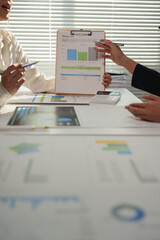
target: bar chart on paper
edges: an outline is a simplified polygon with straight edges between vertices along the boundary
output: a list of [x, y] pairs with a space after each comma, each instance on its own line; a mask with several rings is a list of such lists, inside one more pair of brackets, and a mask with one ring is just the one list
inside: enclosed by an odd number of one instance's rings
[[19, 104], [32, 104], [49, 105], [62, 105], [60, 104], [67, 105], [74, 105], [89, 105], [89, 101], [91, 97], [91, 96], [73, 95], [58, 95], [46, 93], [34, 93], [36, 94], [25, 95], [25, 94], [21, 96], [13, 96], [9, 103], [14, 104], [14, 103]]
[[104, 36], [104, 32], [92, 32], [92, 36], [84, 35], [71, 35], [69, 31], [59, 31], [58, 34], [57, 57], [56, 78], [56, 93], [66, 93], [95, 94], [97, 89], [102, 89], [101, 83], [101, 79], [104, 72], [104, 59], [99, 57], [99, 53], [96, 51], [95, 42], [94, 44], [95, 39], [100, 38]]
[[88, 51], [84, 52], [79, 51], [76, 49], [67, 49], [67, 60], [70, 61], [97, 61], [98, 59], [98, 53], [96, 52], [96, 48], [94, 47], [90, 47], [89, 46]]
[[98, 63], [98, 54], [95, 47], [87, 47], [83, 46], [83, 52], [82, 50], [82, 46], [80, 45], [77, 49], [75, 48], [63, 48], [62, 46], [63, 51], [62, 52], [63, 59], [65, 59], [66, 63], [66, 64], [61, 66], [61, 79], [64, 79], [64, 81], [66, 77], [74, 77], [78, 78], [79, 77], [84, 78], [88, 77], [93, 78], [97, 78], [97, 80], [100, 80], [100, 76], [101, 76], [99, 72], [101, 71], [101, 67], [97, 65]]
[[[91, 161], [93, 165], [91, 169], [92, 169], [95, 181], [99, 184], [100, 183], [105, 187], [109, 184], [123, 184], [127, 185], [128, 183], [145, 184], [155, 184], [155, 185], [159, 183], [159, 176], [155, 169], [157, 169], [153, 164], [159, 164], [155, 156], [156, 162], [150, 161], [151, 157], [149, 154], [143, 156], [144, 152], [143, 149], [146, 145], [149, 149], [148, 141], [146, 144], [146, 139], [142, 137], [137, 138], [135, 143], [134, 139], [128, 137], [124, 139], [116, 137], [108, 138], [107, 137], [103, 138], [98, 138], [94, 137], [90, 143], [88, 140], [88, 147], [90, 150], [88, 153], [90, 157]], [[138, 142], [141, 147], [139, 150], [138, 155], [135, 150], [135, 146]], [[155, 147], [157, 143], [155, 140]], [[143, 141], [144, 147], [142, 144]]]

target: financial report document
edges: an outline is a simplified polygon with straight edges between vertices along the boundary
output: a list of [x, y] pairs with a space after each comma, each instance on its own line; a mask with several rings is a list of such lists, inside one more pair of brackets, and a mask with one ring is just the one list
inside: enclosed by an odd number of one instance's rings
[[2, 140], [0, 146], [1, 155], [0, 163], [0, 239], [14, 240], [21, 239], [26, 240], [30, 239], [49, 240], [102, 240], [106, 239], [113, 240], [117, 239], [130, 240], [156, 240], [160, 239], [160, 197], [159, 188], [160, 176], [159, 171], [160, 167], [159, 154], [159, 136], [98, 136], [53, 136], [47, 135], [43, 136], [31, 134], [25, 135], [21, 134], [15, 135], [13, 134], [1, 133]]
[[84, 33], [74, 34], [69, 30], [59, 30], [57, 34], [57, 49], [56, 72], [56, 93], [81, 94], [95, 94], [99, 90], [103, 90], [103, 87], [101, 83], [104, 72], [104, 57], [103, 59], [97, 51], [96, 53], [95, 41], [98, 39], [104, 38], [104, 31], [89, 31], [90, 34]]
[[58, 95], [46, 93], [34, 93], [36, 94], [30, 93], [25, 93], [21, 95], [14, 95], [9, 102], [9, 104], [31, 104], [50, 105], [89, 105], [89, 103], [91, 96], [69, 95]]

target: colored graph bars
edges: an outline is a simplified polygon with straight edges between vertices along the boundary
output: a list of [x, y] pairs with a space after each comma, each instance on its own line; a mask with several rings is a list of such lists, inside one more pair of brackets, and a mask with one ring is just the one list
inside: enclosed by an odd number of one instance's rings
[[97, 144], [104, 144], [104, 146], [102, 146], [102, 150], [105, 151], [115, 151], [119, 154], [131, 154], [131, 152], [128, 146], [125, 141], [105, 141], [101, 140], [103, 141], [96, 141]]
[[46, 94], [43, 94], [40, 100], [40, 103], [43, 103], [46, 96]]
[[74, 69], [83, 70], [101, 70], [101, 67], [93, 67], [79, 66], [61, 66], [61, 69], [69, 69], [76, 70]]
[[50, 102], [56, 102], [61, 103], [66, 102], [68, 101], [64, 99], [64, 96], [52, 96]]
[[36, 144], [27, 143], [23, 143], [9, 148], [10, 150], [18, 154], [18, 155], [25, 154], [35, 153], [39, 152], [38, 145]]
[[67, 60], [70, 61], [97, 61], [98, 59], [98, 53], [96, 52], [96, 48], [94, 47], [89, 47], [88, 50], [88, 52], [81, 52], [76, 49], [67, 49]]
[[[64, 96], [53, 96], [55, 95], [51, 96], [50, 102], [55, 103], [53, 102], [58, 103], [56, 102], [60, 103], [61, 101], [61, 103], [66, 102], [68, 101], [64, 99]], [[46, 96], [46, 94], [42, 94], [42, 95], [40, 99], [40, 103], [45, 103], [46, 101], [47, 94]], [[34, 97], [34, 101], [38, 95], [37, 93]], [[34, 102], [33, 99], [32, 102]]]

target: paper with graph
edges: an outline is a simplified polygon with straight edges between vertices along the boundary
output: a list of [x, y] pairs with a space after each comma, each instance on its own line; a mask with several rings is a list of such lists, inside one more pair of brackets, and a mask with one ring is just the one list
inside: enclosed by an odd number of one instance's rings
[[1, 133], [0, 154], [0, 239], [11, 240], [34, 240], [102, 240], [106, 239], [113, 240], [160, 240], [160, 173], [159, 148], [160, 136], [98, 136], [47, 135], [32, 134], [13, 134]]
[[96, 52], [95, 40], [104, 38], [104, 31], [81, 31], [61, 30], [57, 31], [57, 46], [56, 69], [56, 93], [77, 94], [95, 94], [99, 90], [103, 90], [103, 87], [101, 83], [104, 72], [104, 59], [100, 56], [101, 54]]

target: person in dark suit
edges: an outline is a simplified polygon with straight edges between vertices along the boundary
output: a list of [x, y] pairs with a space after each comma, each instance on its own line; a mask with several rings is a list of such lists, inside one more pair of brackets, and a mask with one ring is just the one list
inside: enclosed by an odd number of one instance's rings
[[[102, 57], [110, 59], [118, 65], [122, 66], [128, 70], [132, 75], [132, 86], [137, 88], [151, 93], [154, 94], [154, 95], [143, 95], [142, 97], [147, 100], [148, 100], [148, 102], [142, 103], [137, 103], [129, 104], [131, 105], [124, 107], [128, 110], [134, 115], [137, 117], [141, 118], [141, 119], [160, 123], [160, 73], [152, 69], [146, 67], [136, 62], [125, 55], [117, 45], [113, 43], [109, 40], [101, 39], [102, 40], [99, 40], [104, 42], [104, 44], [98, 43], [96, 43], [97, 49], [98, 52], [102, 52], [103, 53]], [[103, 85], [105, 86], [107, 82], [106, 80], [106, 76], [107, 74], [105, 72], [103, 79]]]

